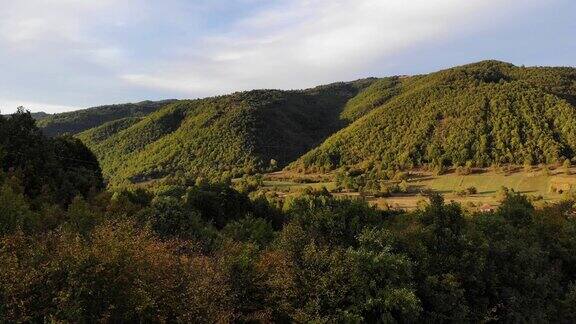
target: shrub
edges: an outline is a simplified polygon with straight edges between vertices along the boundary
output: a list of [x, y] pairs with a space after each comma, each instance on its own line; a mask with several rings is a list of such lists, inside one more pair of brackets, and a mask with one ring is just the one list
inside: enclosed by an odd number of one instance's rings
[[465, 166], [460, 166], [456, 168], [456, 174], [461, 175], [468, 175], [472, 173], [472, 168]]
[[569, 175], [571, 172], [570, 170], [572, 165], [570, 160], [569, 159], [565, 159], [563, 163], [563, 168], [565, 172], [565, 173]]

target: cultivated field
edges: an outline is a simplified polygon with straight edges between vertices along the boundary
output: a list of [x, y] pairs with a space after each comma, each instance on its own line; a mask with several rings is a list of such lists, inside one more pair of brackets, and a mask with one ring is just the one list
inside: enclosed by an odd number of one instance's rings
[[[447, 201], [453, 201], [461, 203], [465, 208], [473, 210], [488, 209], [498, 206], [502, 188], [505, 187], [529, 196], [537, 206], [560, 200], [576, 190], [576, 170], [572, 169], [568, 172], [560, 167], [550, 169], [540, 168], [529, 170], [518, 168], [506, 171], [496, 171], [485, 169], [475, 169], [473, 174], [465, 175], [459, 175], [453, 172], [437, 176], [424, 172], [413, 172], [407, 181], [409, 188], [408, 192], [392, 194], [386, 197], [378, 197], [360, 192], [346, 191], [338, 192], [333, 174], [323, 175], [304, 175], [288, 172], [277, 172], [264, 175], [264, 190], [276, 192], [281, 198], [299, 193], [308, 188], [318, 189], [325, 188], [338, 196], [358, 197], [384, 209], [390, 208], [413, 209], [427, 199], [423, 193], [431, 190], [442, 194]], [[462, 194], [468, 188], [475, 188], [476, 194]], [[396, 181], [384, 181], [392, 184]]]

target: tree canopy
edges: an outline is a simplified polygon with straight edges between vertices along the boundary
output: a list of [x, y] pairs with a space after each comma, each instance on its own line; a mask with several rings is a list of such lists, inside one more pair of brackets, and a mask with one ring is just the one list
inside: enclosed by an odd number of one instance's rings
[[455, 203], [446, 203], [440, 195], [430, 194], [428, 203], [413, 211], [379, 210], [360, 199], [335, 198], [326, 190], [308, 191], [283, 202], [261, 196], [252, 197], [231, 188], [230, 183], [212, 184], [201, 179], [171, 178], [163, 183], [103, 189], [94, 156], [76, 139], [43, 137], [29, 113], [22, 111], [8, 118], [0, 117], [0, 147], [2, 167], [0, 174], [0, 322], [382, 322], [572, 322], [576, 321], [576, 211], [573, 199], [536, 209], [525, 196], [511, 191], [503, 192], [501, 206], [494, 211], [469, 213]]
[[349, 102], [358, 111], [371, 111], [297, 160], [291, 167], [315, 170], [329, 170], [347, 166], [358, 166], [364, 169], [401, 169], [424, 165], [443, 166], [460, 166], [468, 163], [474, 166], [488, 166], [492, 164], [525, 164], [554, 163], [575, 157], [576, 141], [576, 109], [574, 102], [576, 87], [576, 68], [526, 68], [495, 61], [485, 61], [425, 75], [375, 82]]

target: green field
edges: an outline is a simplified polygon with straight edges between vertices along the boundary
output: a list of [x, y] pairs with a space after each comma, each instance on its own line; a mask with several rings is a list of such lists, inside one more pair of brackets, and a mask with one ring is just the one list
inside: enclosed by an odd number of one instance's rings
[[[408, 182], [410, 188], [409, 193], [391, 195], [390, 197], [378, 198], [368, 195], [361, 195], [365, 199], [381, 208], [415, 209], [425, 198], [420, 192], [430, 190], [442, 194], [447, 201], [453, 201], [461, 203], [464, 207], [474, 210], [489, 206], [496, 207], [499, 203], [498, 192], [504, 187], [508, 188], [526, 195], [534, 199], [536, 204], [543, 204], [560, 200], [569, 192], [576, 188], [576, 175], [572, 175], [576, 170], [571, 170], [570, 175], [560, 168], [555, 170], [545, 171], [537, 169], [531, 171], [499, 172], [484, 170], [476, 170], [476, 173], [468, 175], [460, 175], [453, 173], [437, 176], [421, 172], [413, 173]], [[306, 178], [306, 176], [290, 173], [276, 173], [265, 176], [264, 186], [266, 190], [277, 191], [281, 197], [297, 193], [307, 188], [320, 189], [324, 187], [331, 191], [337, 186], [333, 181], [323, 181], [311, 183], [302, 183], [298, 179]], [[471, 187], [475, 187], [478, 193], [462, 196], [457, 193]], [[334, 194], [340, 196], [361, 197], [359, 192], [342, 192]], [[315, 177], [307, 175], [311, 180]]]

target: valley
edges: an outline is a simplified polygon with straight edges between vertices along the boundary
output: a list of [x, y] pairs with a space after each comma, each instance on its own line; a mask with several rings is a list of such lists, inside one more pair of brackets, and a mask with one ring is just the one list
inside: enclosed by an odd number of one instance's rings
[[576, 323], [576, 15], [576, 1], [233, 0], [110, 1], [46, 0], [0, 0], [0, 323], [208, 323], [229, 324], [308, 323]]
[[450, 322], [573, 322], [576, 297], [576, 174], [576, 68], [519, 67], [504, 62], [484, 61], [423, 75], [370, 78], [330, 84], [302, 90], [255, 90], [208, 98], [105, 106], [56, 115], [34, 114], [22, 109], [9, 116], [0, 116], [0, 318], [12, 322], [41, 322], [49, 319], [60, 322], [265, 322]]
[[264, 183], [250, 186], [252, 191], [277, 192], [280, 197], [303, 189], [325, 187], [336, 196], [360, 197], [381, 208], [416, 209], [426, 192], [440, 193], [471, 210], [498, 206], [498, 193], [502, 186], [533, 197], [538, 204], [556, 201], [573, 191], [571, 184], [563, 195], [550, 191], [551, 182], [566, 181], [559, 171], [563, 163], [576, 163], [576, 69], [557, 67], [519, 67], [500, 61], [483, 61], [423, 75], [369, 78], [320, 86], [303, 90], [257, 90], [195, 100], [172, 100], [100, 107], [44, 117], [38, 123], [46, 135], [71, 134], [78, 138], [96, 154], [108, 186], [123, 187], [134, 185], [148, 187], [172, 178], [197, 179], [215, 183], [245, 176], [263, 175]]

